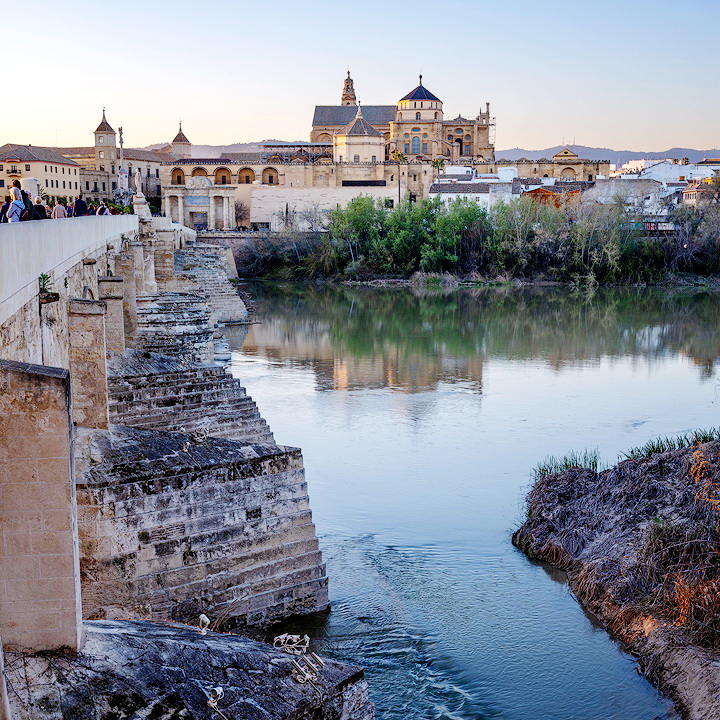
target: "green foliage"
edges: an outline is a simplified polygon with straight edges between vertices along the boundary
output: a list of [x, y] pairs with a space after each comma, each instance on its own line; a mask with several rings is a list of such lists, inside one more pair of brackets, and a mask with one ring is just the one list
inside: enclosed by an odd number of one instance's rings
[[720, 440], [720, 427], [716, 428], [713, 427], [705, 430], [699, 429], [688, 433], [671, 436], [659, 437], [648, 442], [644, 445], [632, 448], [623, 454], [624, 458], [637, 460], [647, 458], [655, 454], [677, 450], [690, 447], [696, 444], [702, 444], [713, 441]]
[[532, 472], [533, 481], [536, 482], [544, 477], [566, 471], [572, 469], [588, 469], [594, 472], [598, 472], [601, 467], [600, 462], [600, 454], [598, 449], [587, 449], [580, 452], [573, 451], [566, 455], [561, 457], [555, 456], [548, 456], [535, 467]]
[[50, 274], [45, 273], [41, 273], [38, 278], [39, 288], [39, 292], [42, 293], [50, 292], [50, 289], [53, 284]]

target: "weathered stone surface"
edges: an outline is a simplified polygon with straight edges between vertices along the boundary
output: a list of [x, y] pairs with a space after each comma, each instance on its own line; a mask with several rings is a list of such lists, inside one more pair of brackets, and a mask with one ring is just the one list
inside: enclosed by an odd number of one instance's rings
[[281, 618], [318, 611], [327, 608], [327, 580], [311, 516], [300, 450], [268, 444], [238, 442], [209, 437], [198, 441], [187, 435], [114, 426], [110, 432], [88, 431], [80, 433], [76, 447], [76, 469], [84, 617], [105, 617], [115, 608], [153, 619], [186, 619], [202, 613], [222, 613], [231, 625], [264, 625]]
[[213, 436], [251, 442], [274, 443], [273, 436], [255, 404], [239, 381], [231, 377], [222, 367], [185, 362], [181, 359], [163, 355], [129, 350], [125, 354], [111, 354], [108, 369], [108, 382], [111, 419], [113, 423], [148, 429], [157, 429], [190, 433], [204, 431]]
[[[326, 660], [315, 685], [297, 683], [292, 676], [292, 658], [268, 645], [238, 636], [210, 632], [203, 637], [196, 628], [127, 621], [86, 622], [87, 642], [84, 651], [75, 657], [38, 654], [34, 656], [6, 654], [6, 669], [14, 720], [115, 720], [147, 718], [157, 720], [226, 718], [230, 720], [373, 720], [373, 708], [367, 697], [367, 686], [361, 668]], [[223, 697], [217, 704], [221, 715], [208, 706], [208, 691], [214, 687], [223, 687]]]

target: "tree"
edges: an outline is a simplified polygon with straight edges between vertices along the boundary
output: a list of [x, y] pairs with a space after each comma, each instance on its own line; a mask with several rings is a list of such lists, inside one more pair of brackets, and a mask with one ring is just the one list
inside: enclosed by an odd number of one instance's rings
[[235, 200], [235, 217], [236, 225], [242, 229], [246, 229], [246, 221], [249, 220], [250, 210], [248, 204], [241, 200]]
[[400, 164], [407, 164], [407, 157], [401, 152], [396, 150], [391, 153], [391, 160], [397, 164], [398, 195], [398, 206], [401, 202], [401, 197], [400, 174]]
[[431, 163], [432, 167], [435, 169], [436, 173], [436, 179], [444, 167], [445, 163], [446, 162], [444, 158], [434, 158]]

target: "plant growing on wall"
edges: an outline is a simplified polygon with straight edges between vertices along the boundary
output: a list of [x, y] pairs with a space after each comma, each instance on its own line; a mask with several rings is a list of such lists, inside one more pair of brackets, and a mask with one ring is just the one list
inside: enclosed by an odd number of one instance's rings
[[38, 279], [39, 285], [39, 293], [49, 293], [51, 288], [52, 284], [51, 276], [46, 273], [41, 273]]

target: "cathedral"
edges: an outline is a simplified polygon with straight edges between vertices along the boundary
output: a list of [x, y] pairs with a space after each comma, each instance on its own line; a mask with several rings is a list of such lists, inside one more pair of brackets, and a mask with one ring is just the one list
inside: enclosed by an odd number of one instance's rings
[[[452, 163], [460, 163], [465, 161], [494, 162], [494, 120], [490, 115], [489, 105], [472, 120], [459, 116], [453, 119], [444, 118], [442, 101], [424, 86], [420, 74], [418, 86], [399, 100], [396, 105], [362, 105], [363, 120], [384, 138], [384, 159], [390, 159], [396, 151], [401, 153], [410, 161], [426, 161], [442, 158]], [[358, 104], [353, 82], [349, 70], [343, 86], [340, 104], [316, 106], [314, 114], [310, 139], [314, 143], [331, 145], [334, 138], [357, 118]]]

